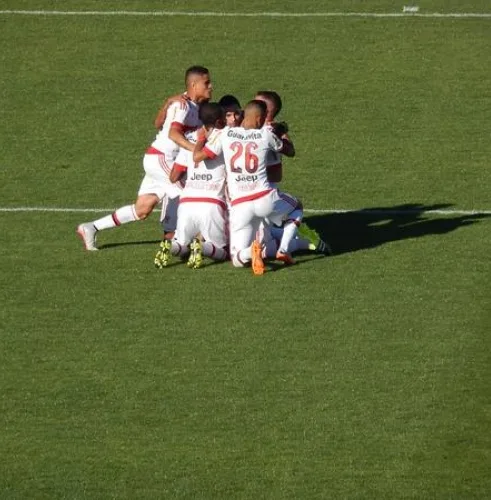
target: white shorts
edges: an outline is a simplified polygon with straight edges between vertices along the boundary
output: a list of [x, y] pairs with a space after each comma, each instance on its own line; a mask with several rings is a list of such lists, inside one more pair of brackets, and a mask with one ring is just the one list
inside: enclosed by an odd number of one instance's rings
[[138, 192], [138, 196], [148, 194], [155, 194], [160, 200], [166, 196], [170, 199], [178, 197], [182, 192], [182, 186], [180, 183], [172, 184], [169, 179], [169, 175], [173, 165], [173, 161], [167, 160], [164, 154], [145, 154], [143, 161], [143, 166], [145, 171], [145, 175], [143, 179]]
[[[267, 224], [265, 220], [276, 214], [280, 207], [281, 200], [276, 189], [259, 198], [252, 200], [243, 202], [232, 206], [230, 212], [230, 251], [233, 256], [239, 251], [249, 247], [256, 237], [256, 234], [262, 230], [262, 223]], [[263, 240], [262, 233], [259, 238]]]
[[278, 226], [281, 226], [292, 212], [294, 212], [300, 204], [298, 199], [291, 195], [280, 191], [278, 191], [278, 199], [275, 204], [273, 213], [268, 218], [272, 223]]
[[182, 246], [188, 245], [195, 236], [200, 233], [204, 240], [211, 243], [217, 247], [222, 248], [226, 247], [228, 242], [227, 213], [225, 203], [201, 202], [188, 201], [179, 203], [177, 225], [175, 236], [175, 240]]

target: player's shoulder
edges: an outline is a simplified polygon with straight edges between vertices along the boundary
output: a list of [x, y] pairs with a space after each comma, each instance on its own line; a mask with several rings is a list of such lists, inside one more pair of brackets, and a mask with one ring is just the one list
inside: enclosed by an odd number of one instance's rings
[[177, 110], [183, 112], [187, 112], [191, 108], [192, 104], [195, 104], [193, 102], [186, 98], [183, 100], [177, 100], [172, 103], [169, 107], [169, 109]]
[[213, 143], [217, 141], [221, 136], [226, 134], [226, 130], [230, 128], [228, 127], [224, 127], [226, 128], [219, 129], [215, 128], [213, 129], [208, 137], [207, 142], [209, 143]]

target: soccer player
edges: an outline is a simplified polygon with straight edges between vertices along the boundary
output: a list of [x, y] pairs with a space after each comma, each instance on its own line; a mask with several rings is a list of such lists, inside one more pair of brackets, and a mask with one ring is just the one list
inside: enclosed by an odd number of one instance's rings
[[281, 152], [284, 142], [264, 126], [267, 110], [266, 103], [253, 99], [246, 105], [241, 126], [224, 129], [217, 140], [205, 143], [203, 139], [198, 141], [193, 156], [193, 161], [200, 161], [206, 156], [211, 159], [223, 153], [226, 167], [228, 192], [231, 200], [230, 221], [230, 248], [233, 265], [239, 268], [251, 262], [254, 275], [264, 274], [264, 264], [262, 256], [263, 248], [257, 235], [261, 224], [268, 218], [282, 217], [292, 209], [285, 209], [285, 203], [271, 185], [267, 175], [266, 161], [269, 151]]
[[169, 177], [174, 161], [180, 148], [192, 151], [195, 145], [185, 138], [185, 132], [197, 129], [201, 124], [198, 114], [198, 105], [211, 99], [212, 85], [208, 69], [201, 66], [192, 66], [185, 72], [185, 80], [187, 100], [172, 102], [166, 112], [166, 118], [151, 146], [147, 150], [143, 160], [145, 175], [140, 186], [136, 203], [118, 209], [113, 213], [97, 220], [79, 225], [77, 231], [89, 251], [97, 250], [96, 243], [96, 235], [98, 231], [116, 227], [127, 223], [146, 219], [152, 212], [161, 199], [165, 201], [167, 224], [166, 230], [171, 233], [175, 228], [179, 196], [182, 190], [182, 186], [170, 183]]
[[[173, 240], [163, 239], [154, 261], [157, 268], [165, 267], [169, 264], [171, 255], [179, 255], [182, 259], [189, 255], [188, 266], [195, 269], [201, 267], [203, 256], [219, 261], [226, 259], [228, 238], [226, 227], [228, 218], [225, 197], [225, 184], [226, 176], [223, 155], [218, 155], [212, 159], [206, 158], [196, 164], [193, 159], [193, 153], [186, 149], [181, 149], [174, 163], [170, 176], [171, 182], [178, 182], [187, 174], [186, 183], [180, 198], [176, 231]], [[204, 127], [188, 135], [188, 140], [195, 142], [207, 133], [207, 142], [212, 145], [217, 139], [225, 125], [225, 111], [218, 103], [202, 103], [199, 110], [199, 117]], [[200, 233], [204, 242], [195, 236]]]
[[[295, 149], [292, 141], [288, 134], [288, 127], [286, 123], [282, 122], [275, 122], [276, 117], [282, 109], [282, 101], [280, 96], [277, 92], [268, 90], [261, 90], [256, 92], [255, 99], [260, 100], [265, 102], [267, 107], [267, 115], [265, 125], [271, 129], [274, 133], [283, 139], [285, 146], [280, 154], [272, 152], [268, 155], [267, 166], [268, 164], [268, 176], [271, 181], [277, 188], [282, 179], [283, 170], [281, 158], [281, 153], [290, 158], [295, 156]], [[294, 230], [291, 222], [295, 224], [301, 237], [302, 242], [295, 236], [300, 249], [309, 249], [325, 255], [331, 255], [332, 253], [330, 246], [320, 238], [319, 234], [305, 223], [301, 223], [303, 214], [299, 217], [297, 212], [295, 217], [291, 218], [283, 223], [284, 228], [289, 232]], [[283, 245], [279, 245], [277, 258], [289, 264], [294, 263], [289, 254], [297, 249], [292, 239], [289, 252]], [[286, 197], [296, 201], [301, 208], [301, 202], [293, 196], [286, 193], [281, 193]], [[305, 240], [309, 241], [308, 248], [305, 248]], [[290, 225], [288, 229], [285, 226]], [[277, 230], [274, 234], [278, 234]]]
[[225, 111], [226, 122], [226, 126], [231, 127], [239, 126], [239, 125], [243, 118], [242, 111], [239, 100], [235, 96], [231, 95], [225, 95], [217, 102]]

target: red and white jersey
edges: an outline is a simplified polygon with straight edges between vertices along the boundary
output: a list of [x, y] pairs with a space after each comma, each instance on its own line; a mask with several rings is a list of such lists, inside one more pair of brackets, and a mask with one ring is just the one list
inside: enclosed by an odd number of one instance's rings
[[[268, 154], [266, 163], [268, 168], [271, 167], [276, 167], [278, 168], [282, 166], [282, 163], [281, 152], [271, 151]], [[271, 124], [269, 123], [264, 125], [264, 127], [268, 129], [271, 132], [273, 132], [273, 128]]]
[[188, 100], [184, 103], [178, 102], [171, 103], [167, 112], [166, 119], [161, 129], [150, 147], [157, 151], [151, 151], [154, 153], [159, 152], [164, 154], [167, 162], [173, 162], [179, 151], [179, 146], [169, 138], [169, 132], [171, 127], [177, 127], [184, 133], [195, 130], [202, 125], [198, 115], [199, 105], [193, 101]]
[[207, 153], [208, 157], [213, 158], [223, 153], [226, 168], [228, 192], [232, 205], [261, 197], [273, 188], [267, 177], [267, 157], [270, 151], [278, 152], [282, 149], [282, 141], [273, 134], [268, 128], [256, 129], [246, 129], [242, 127], [224, 128], [214, 141], [208, 141], [203, 150]]
[[[226, 175], [224, 159], [222, 154], [217, 155], [212, 159], [207, 159], [198, 163], [193, 162], [193, 152], [185, 149], [181, 148], [175, 161], [174, 168], [181, 172], [187, 172], [187, 177], [184, 189], [181, 195], [181, 202], [193, 201], [210, 202], [218, 201], [222, 202], [225, 209], [225, 189]], [[208, 139], [208, 143], [213, 144], [218, 138], [222, 130], [214, 129], [211, 133]], [[186, 134], [186, 137], [190, 142], [197, 143], [197, 131]]]

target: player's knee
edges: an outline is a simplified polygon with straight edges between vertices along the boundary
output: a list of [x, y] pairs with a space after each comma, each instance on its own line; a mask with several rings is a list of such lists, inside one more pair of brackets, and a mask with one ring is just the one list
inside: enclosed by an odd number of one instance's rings
[[144, 220], [149, 217], [149, 216], [152, 212], [155, 206], [155, 204], [146, 202], [147, 203], [137, 203], [135, 206], [135, 211], [137, 216], [140, 220]]

